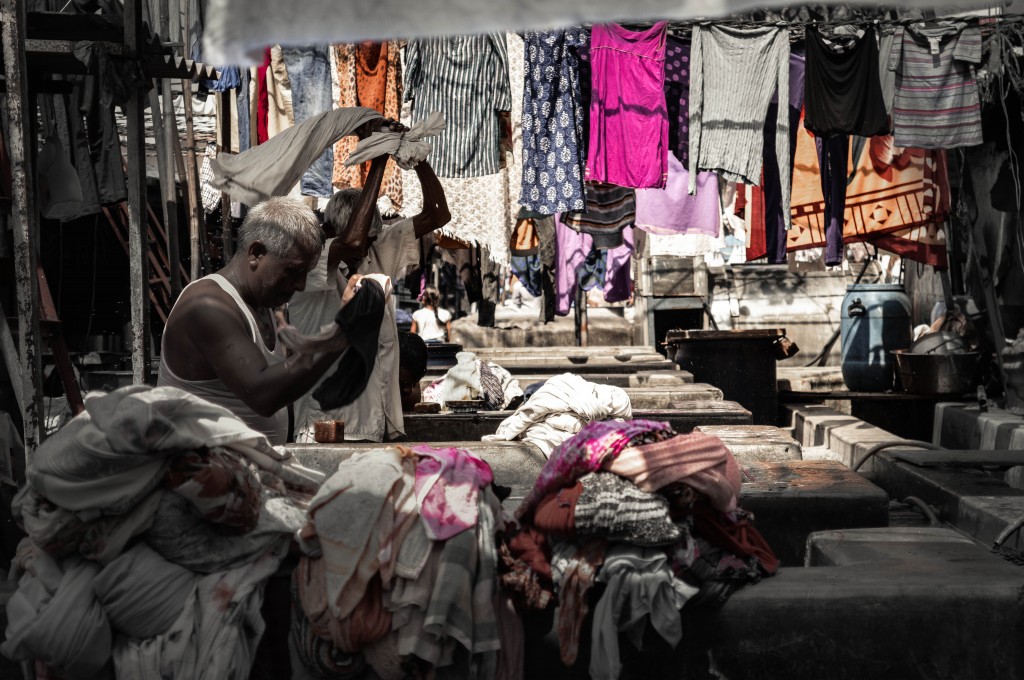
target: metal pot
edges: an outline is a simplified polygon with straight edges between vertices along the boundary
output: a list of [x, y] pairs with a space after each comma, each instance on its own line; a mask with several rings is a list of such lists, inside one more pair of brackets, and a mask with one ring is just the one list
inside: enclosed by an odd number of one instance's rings
[[896, 361], [899, 377], [904, 390], [909, 393], [927, 395], [963, 395], [971, 391], [977, 384], [977, 375], [981, 352], [968, 352], [953, 354], [912, 353], [905, 350], [895, 350], [891, 352]]

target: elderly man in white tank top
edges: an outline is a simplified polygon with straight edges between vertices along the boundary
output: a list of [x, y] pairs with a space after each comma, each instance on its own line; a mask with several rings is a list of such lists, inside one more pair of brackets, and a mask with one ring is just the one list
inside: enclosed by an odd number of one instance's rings
[[[227, 408], [254, 429], [267, 435], [273, 445], [286, 443], [288, 435], [288, 406], [312, 387], [344, 350], [318, 355], [299, 354], [288, 357], [275, 336], [274, 310], [287, 303], [294, 293], [304, 290], [307, 274], [317, 262], [323, 245], [322, 229], [314, 212], [296, 199], [274, 197], [252, 208], [238, 232], [238, 245], [235, 255], [220, 271], [195, 281], [185, 288], [170, 313], [163, 336], [158, 383], [179, 388]], [[354, 281], [350, 281], [343, 297], [343, 304], [354, 294]]]

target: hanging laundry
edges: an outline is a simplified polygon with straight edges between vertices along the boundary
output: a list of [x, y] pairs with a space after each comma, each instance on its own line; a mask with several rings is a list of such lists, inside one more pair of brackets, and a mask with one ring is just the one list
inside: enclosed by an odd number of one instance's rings
[[[519, 205], [514, 197], [521, 191], [522, 159], [521, 108], [524, 64], [522, 39], [515, 33], [508, 33], [505, 37], [511, 100], [514, 104], [509, 119], [510, 127], [505, 131], [510, 143], [500, 150], [501, 168], [492, 174], [480, 176], [444, 177], [435, 162], [437, 143], [429, 161], [436, 171], [447, 198], [452, 219], [439, 233], [467, 244], [486, 246], [485, 258], [501, 267], [507, 266], [509, 259], [508, 245], [513, 228], [518, 220]], [[422, 204], [422, 191], [415, 173], [403, 170], [403, 214], [415, 215]], [[414, 100], [403, 107], [402, 122], [411, 126], [418, 118], [412, 114], [417, 104]], [[405, 61], [406, 71], [403, 77], [408, 86], [410, 65], [407, 57]], [[453, 121], [448, 119], [447, 135], [453, 135]], [[496, 286], [493, 299], [496, 303]]]
[[[576, 289], [579, 282], [578, 270], [587, 262], [591, 252], [595, 249], [593, 239], [589, 234], [577, 232], [563, 224], [564, 214], [555, 218], [556, 263], [555, 280], [555, 313], [562, 316], [568, 315], [574, 302]], [[633, 249], [633, 240], [632, 229], [628, 227], [622, 231], [623, 242], [620, 246], [607, 250], [602, 268], [605, 273], [602, 285], [606, 302], [615, 302], [628, 299], [631, 292], [631, 282], [630, 266]], [[596, 268], [592, 260], [592, 270]]]
[[267, 137], [271, 138], [290, 128], [297, 122], [294, 115], [292, 89], [291, 80], [283, 56], [283, 52], [280, 46], [270, 47], [270, 64], [267, 71]]
[[806, 31], [806, 73], [805, 96], [806, 103], [805, 128], [820, 138], [842, 135], [874, 136], [890, 134], [879, 74], [879, 51], [875, 28], [868, 26], [861, 36], [842, 34], [838, 28], [826, 39], [817, 27], [811, 26]]
[[[327, 44], [283, 48], [281, 55], [291, 86], [294, 124], [299, 124], [313, 117], [329, 111], [333, 108], [329, 50]], [[333, 150], [329, 146], [309, 167], [302, 177], [300, 188], [303, 195], [329, 199], [334, 192], [331, 182], [333, 167]]]
[[[788, 31], [773, 27], [743, 29], [729, 26], [693, 27], [691, 54], [689, 170], [689, 193], [696, 194], [699, 169], [717, 171], [721, 178], [760, 185], [764, 140], [762, 132], [771, 98], [776, 91], [780, 101], [789, 101], [789, 50]], [[786, 162], [790, 133], [788, 112], [781, 108], [776, 118], [776, 149], [781, 180], [782, 209], [788, 221], [790, 198], [790, 177]]]
[[670, 34], [666, 43], [665, 76], [664, 88], [669, 126], [669, 149], [684, 166], [688, 166], [689, 158], [689, 102], [690, 60], [690, 44]]
[[257, 144], [263, 144], [269, 138], [268, 125], [269, 102], [268, 79], [273, 77], [270, 71], [271, 61], [271, 48], [265, 48], [263, 61], [256, 69], [257, 77]]
[[823, 260], [826, 266], [837, 266], [841, 264], [844, 256], [843, 233], [845, 218], [845, 207], [848, 178], [847, 172], [850, 146], [850, 138], [845, 135], [836, 135], [825, 139], [815, 136], [815, 144], [820, 172], [820, 177], [823, 199], [823, 216], [826, 241]]
[[318, 115], [290, 128], [268, 141], [237, 155], [223, 154], [212, 162], [215, 178], [211, 184], [218, 190], [226, 192], [234, 199], [252, 206], [273, 196], [286, 195], [310, 165], [323, 151], [339, 139], [354, 132], [362, 125], [379, 117], [377, 112], [364, 108], [337, 109]]
[[[338, 81], [337, 103], [339, 107], [362, 106], [376, 110], [387, 118], [398, 120], [401, 114], [402, 86], [401, 42], [393, 40], [384, 42], [336, 45], [332, 48], [336, 66], [335, 75]], [[344, 164], [357, 144], [357, 138], [342, 138], [334, 147], [333, 183], [337, 188], [362, 187], [369, 171], [369, 162], [352, 168]], [[401, 211], [403, 200], [401, 174], [393, 161], [389, 159], [381, 185], [381, 197], [387, 197], [392, 211]]]
[[418, 39], [409, 42], [406, 49], [405, 98], [412, 102], [412, 122], [418, 122], [436, 111], [442, 111], [449, 126], [435, 141], [432, 166], [439, 177], [477, 177], [497, 173], [501, 166], [499, 146], [500, 134], [498, 112], [512, 110], [506, 39], [502, 34], [479, 35]]
[[689, 173], [674, 153], [668, 156], [668, 177], [665, 189], [636, 189], [636, 227], [653, 234], [667, 235], [686, 234], [700, 234], [715, 237], [719, 235], [721, 224], [719, 202], [719, 187], [718, 176], [711, 172], [702, 172], [698, 175], [696, 196], [688, 193]]
[[890, 127], [892, 121], [891, 116], [895, 93], [895, 72], [889, 68], [889, 60], [895, 44], [895, 26], [880, 27], [878, 41], [880, 82], [883, 101], [887, 115], [890, 119]]
[[529, 210], [544, 215], [585, 210], [586, 143], [584, 136], [584, 120], [588, 114], [581, 99], [578, 49], [589, 44], [589, 34], [583, 27], [547, 31], [527, 31], [524, 35], [526, 63], [523, 97], [523, 161], [522, 190], [519, 202]]
[[961, 21], [940, 20], [897, 27], [888, 67], [896, 73], [895, 97], [893, 107], [893, 119], [896, 146], [929, 149], [945, 149], [982, 144], [981, 109], [974, 66], [982, 61], [982, 36], [979, 26]]
[[[944, 152], [939, 150], [905, 149], [895, 145], [892, 136], [870, 138], [851, 156], [852, 176], [846, 188], [846, 210], [842, 219], [844, 243], [869, 241], [881, 247], [883, 242], [899, 249], [893, 251], [906, 257], [935, 266], [945, 266], [946, 258], [943, 225], [950, 211], [950, 193]], [[820, 172], [814, 138], [800, 129], [798, 138], [793, 186], [793, 228], [788, 232], [787, 251], [825, 247], [828, 242]]]
[[597, 248], [615, 248], [622, 245], [622, 229], [635, 223], [635, 193], [633, 189], [617, 185], [599, 182], [588, 182], [586, 207], [585, 211], [576, 213], [571, 212], [561, 215], [564, 224], [575, 231], [591, 235]]
[[610, 183], [633, 188], [664, 188], [667, 174], [666, 161], [669, 138], [669, 124], [664, 91], [667, 22], [659, 22], [643, 32], [630, 31], [616, 24], [594, 25], [591, 32], [590, 61], [592, 82], [589, 139], [586, 179], [590, 181]]
[[[767, 255], [769, 264], [786, 264], [786, 240], [787, 220], [782, 211], [782, 202], [780, 176], [780, 165], [777, 158], [775, 140], [775, 121], [779, 112], [777, 95], [770, 106], [764, 129], [763, 175], [761, 188], [753, 187], [749, 245], [747, 249], [746, 260], [751, 261]], [[789, 117], [790, 129], [788, 177], [792, 178], [798, 135], [804, 102], [805, 76], [805, 57], [800, 52], [790, 52]]]

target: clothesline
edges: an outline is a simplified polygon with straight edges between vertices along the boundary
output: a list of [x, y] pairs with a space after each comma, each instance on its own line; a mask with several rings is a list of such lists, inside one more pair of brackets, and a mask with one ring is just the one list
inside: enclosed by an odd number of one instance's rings
[[[1000, 24], [1021, 22], [1024, 18], [1024, 14], [1016, 13], [988, 16], [954, 16], [927, 18], [879, 18], [855, 17], [844, 19], [816, 20], [794, 20], [776, 19], [772, 20], [704, 18], [666, 22], [668, 34], [686, 38], [694, 26], [706, 26], [725, 25], [740, 29], [770, 27], [789, 28], [793, 34], [791, 39], [799, 39], [807, 27], [872, 26], [892, 27], [946, 20], [956, 20], [968, 22], [976, 21], [982, 29], [988, 29]], [[659, 22], [625, 22], [618, 24], [629, 30], [641, 31], [649, 29]], [[585, 24], [586, 29], [593, 25]]]

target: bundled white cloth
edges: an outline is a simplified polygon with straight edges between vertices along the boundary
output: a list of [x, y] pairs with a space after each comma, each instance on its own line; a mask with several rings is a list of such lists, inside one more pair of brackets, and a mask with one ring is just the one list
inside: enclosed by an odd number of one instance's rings
[[443, 409], [448, 401], [483, 399], [490, 410], [503, 410], [515, 399], [524, 395], [519, 383], [507, 370], [494, 363], [481, 361], [474, 352], [458, 352], [456, 356], [457, 364], [450, 368], [443, 379], [434, 384], [423, 393], [423, 400], [441, 404]]
[[587, 423], [611, 418], [632, 419], [631, 403], [626, 392], [618, 387], [591, 383], [573, 374], [565, 373], [549, 379], [515, 413], [500, 424], [495, 434], [482, 437], [482, 441], [511, 441], [518, 438], [536, 445], [548, 456], [560, 444], [578, 432]]
[[[169, 457], [181, 452], [217, 446], [234, 449], [254, 462], [280, 475], [283, 467], [293, 466], [289, 458], [271, 447], [265, 435], [249, 428], [228, 410], [173, 387], [151, 387], [139, 385], [121, 388], [110, 393], [92, 392], [85, 396], [85, 411], [44, 442], [29, 460], [27, 476], [34, 489], [48, 500], [66, 510], [74, 511], [97, 510], [107, 514], [124, 514], [155, 489], [166, 471]], [[295, 476], [307, 479], [311, 485], [325, 478], [318, 472], [302, 469]]]
[[288, 548], [284, 547], [239, 568], [199, 578], [184, 602], [184, 607], [170, 630], [161, 635], [140, 640], [120, 635], [116, 637], [113, 650], [114, 666], [117, 678], [171, 678], [177, 680], [248, 680], [256, 647], [266, 627], [260, 613], [263, 600], [263, 584], [277, 569]]
[[93, 581], [100, 570], [100, 566], [76, 556], [57, 561], [40, 550], [34, 550], [34, 555], [27, 561], [27, 570], [19, 579], [19, 587], [7, 603], [8, 628], [0, 652], [9, 658], [23, 661], [40, 660], [70, 678], [91, 678], [99, 672], [111, 656], [112, 634], [109, 622], [93, 592]]
[[443, 133], [446, 123], [443, 113], [434, 111], [425, 119], [415, 124], [406, 132], [374, 132], [367, 138], [360, 141], [344, 163], [350, 167], [387, 154], [391, 155], [399, 167], [405, 170], [409, 170], [428, 157], [432, 150], [432, 145], [422, 140], [426, 137], [433, 137]]
[[99, 602], [114, 629], [132, 638], [146, 638], [167, 633], [181, 614], [185, 603], [195, 586], [197, 579], [193, 572], [165, 560], [143, 543], [138, 543], [104, 568], [94, 579], [93, 587]]

